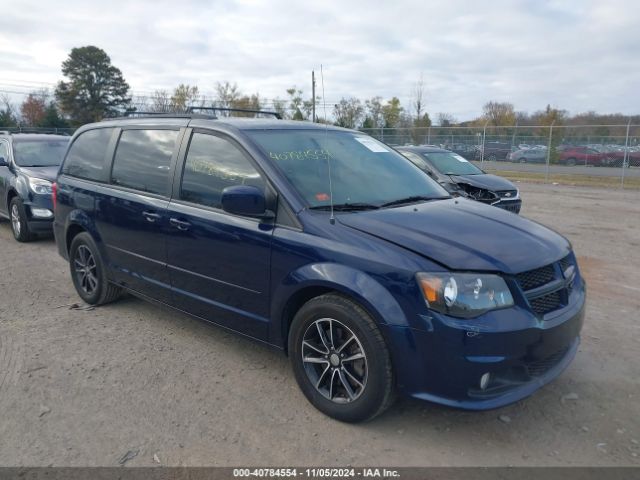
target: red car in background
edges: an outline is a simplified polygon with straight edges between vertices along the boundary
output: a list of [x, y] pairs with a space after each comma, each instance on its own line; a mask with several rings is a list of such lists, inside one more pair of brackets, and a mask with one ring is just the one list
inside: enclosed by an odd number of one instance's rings
[[605, 166], [609, 165], [611, 159], [610, 158], [607, 153], [601, 152], [589, 147], [579, 146], [567, 147], [561, 151], [559, 158], [559, 163], [569, 165], [582, 165]]

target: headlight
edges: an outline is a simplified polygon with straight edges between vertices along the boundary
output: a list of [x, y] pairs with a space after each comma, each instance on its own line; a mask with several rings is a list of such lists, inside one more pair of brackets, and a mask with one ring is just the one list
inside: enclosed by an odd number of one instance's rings
[[52, 182], [43, 179], [35, 178], [30, 177], [28, 181], [29, 181], [29, 185], [31, 189], [34, 193], [41, 194], [52, 194]]
[[467, 318], [473, 318], [491, 310], [513, 306], [513, 298], [509, 289], [505, 282], [500, 276], [489, 274], [451, 273], [417, 273], [417, 279], [428, 307], [438, 312], [456, 317]]

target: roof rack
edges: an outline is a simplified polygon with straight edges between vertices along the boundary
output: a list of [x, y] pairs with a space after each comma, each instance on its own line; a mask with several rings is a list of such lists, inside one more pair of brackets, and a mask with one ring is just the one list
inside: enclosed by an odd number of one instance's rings
[[181, 113], [169, 113], [157, 112], [135, 111], [124, 112], [124, 115], [119, 117], [112, 117], [104, 118], [100, 121], [107, 121], [127, 119], [142, 117], [165, 118], [176, 118], [199, 119], [216, 119], [216, 117], [212, 115], [199, 114]]
[[280, 113], [274, 111], [270, 111], [253, 109], [234, 108], [212, 107], [205, 107], [191, 106], [187, 108], [187, 112], [190, 113], [200, 110], [210, 111], [217, 112], [215, 111], [225, 112], [229, 112], [248, 113], [270, 115], [280, 120], [282, 117]]

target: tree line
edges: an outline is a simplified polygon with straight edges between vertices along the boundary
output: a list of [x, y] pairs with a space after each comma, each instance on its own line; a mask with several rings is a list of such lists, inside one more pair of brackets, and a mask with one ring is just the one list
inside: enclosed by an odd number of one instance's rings
[[[487, 101], [479, 117], [469, 121], [458, 121], [451, 113], [437, 112], [433, 120], [427, 111], [426, 88], [422, 75], [412, 87], [409, 105], [403, 105], [397, 96], [385, 100], [379, 95], [364, 100], [356, 97], [341, 98], [328, 112], [329, 118], [317, 115], [313, 118], [314, 107], [324, 102], [320, 96], [312, 98], [295, 85], [287, 89], [284, 98], [277, 97], [269, 100], [256, 93], [246, 94], [234, 83], [226, 81], [216, 83], [214, 99], [203, 95], [197, 85], [181, 84], [170, 90], [157, 90], [150, 95], [132, 96], [131, 90], [120, 69], [114, 66], [106, 52], [96, 46], [87, 46], [72, 49], [61, 70], [64, 80], [59, 81], [53, 93], [43, 90], [29, 93], [20, 106], [16, 107], [7, 95], [0, 96], [0, 127], [73, 127], [130, 112], [181, 113], [192, 106], [276, 111], [285, 119], [329, 123], [348, 128], [402, 130], [409, 133], [416, 143], [424, 136], [424, 130], [434, 124], [440, 127], [492, 128], [533, 126], [596, 125], [626, 124], [629, 118], [620, 114], [606, 115], [590, 112], [571, 116], [567, 111], [549, 106], [531, 114], [518, 111], [511, 102]], [[608, 127], [599, 127], [602, 135], [611, 133]], [[640, 123], [640, 116], [634, 116], [633, 123]], [[316, 108], [324, 114], [324, 108]]]

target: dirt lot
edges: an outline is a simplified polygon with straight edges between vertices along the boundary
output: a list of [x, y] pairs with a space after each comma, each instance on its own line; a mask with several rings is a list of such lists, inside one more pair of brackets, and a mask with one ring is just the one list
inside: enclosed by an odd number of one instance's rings
[[284, 355], [200, 322], [132, 298], [94, 310], [70, 310], [68, 305], [78, 301], [64, 261], [58, 256], [52, 238], [21, 245], [13, 240], [6, 221], [0, 227], [0, 465], [113, 466], [130, 451], [127, 466], [154, 465], [278, 465], [393, 466], [486, 465], [640, 465], [640, 192], [523, 184], [524, 215], [546, 224], [566, 235], [573, 243], [588, 282], [589, 303], [582, 345], [574, 363], [562, 376], [530, 398], [500, 410], [481, 413], [463, 412], [403, 398], [389, 412], [367, 424], [352, 426], [329, 420], [310, 406], [296, 386]]

